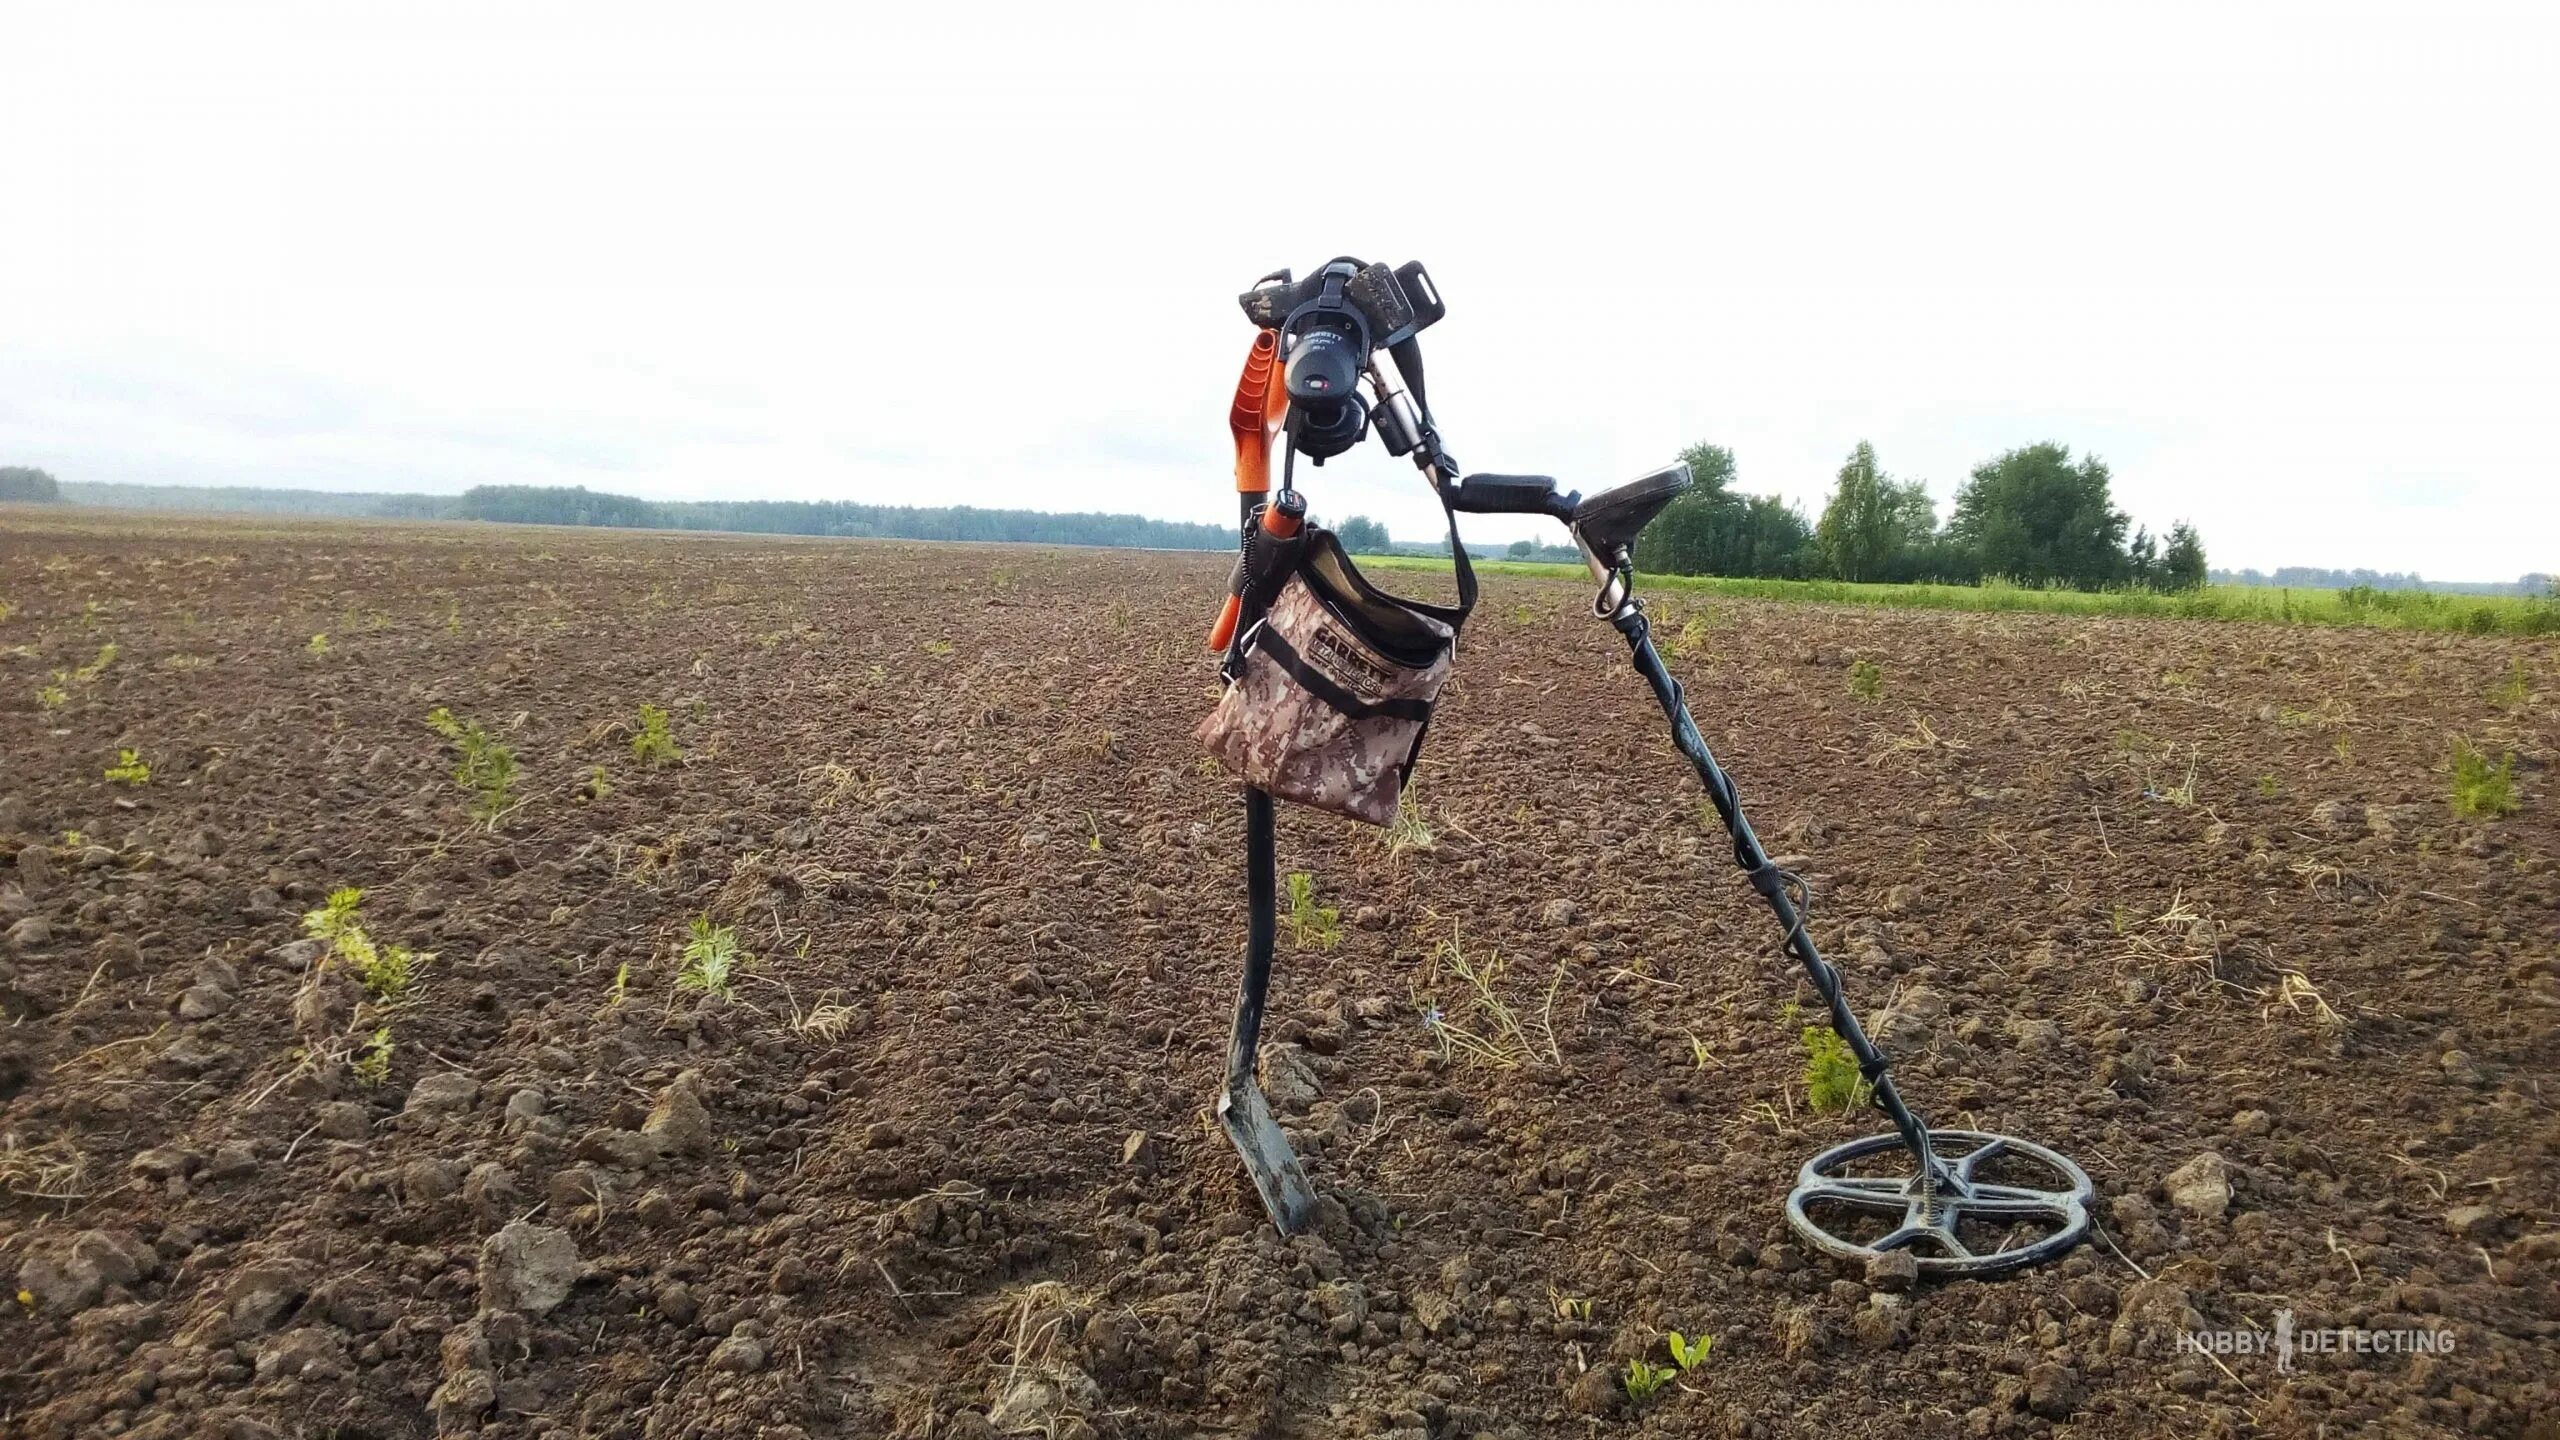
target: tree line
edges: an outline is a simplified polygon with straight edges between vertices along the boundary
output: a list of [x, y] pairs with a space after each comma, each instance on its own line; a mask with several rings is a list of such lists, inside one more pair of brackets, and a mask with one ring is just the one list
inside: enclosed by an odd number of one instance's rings
[[110, 482], [54, 482], [51, 476], [19, 467], [0, 467], [0, 500], [57, 500], [124, 508], [441, 520], [929, 540], [976, 541], [1209, 550], [1233, 549], [1237, 533], [1232, 526], [1155, 520], [1132, 514], [1064, 513], [968, 507], [909, 507], [833, 502], [748, 501], [660, 502], [577, 487], [477, 486], [456, 497], [409, 493], [352, 493], [261, 487], [197, 487], [138, 485]]
[[54, 503], [60, 500], [59, 484], [52, 475], [42, 469], [12, 465], [0, 467], [0, 502]]
[[456, 518], [511, 523], [648, 528], [865, 538], [1060, 544], [1175, 549], [1229, 549], [1236, 544], [1236, 531], [1228, 526], [1156, 520], [1132, 514], [1062, 513], [970, 507], [905, 507], [846, 502], [750, 501], [660, 502], [572, 487], [509, 486], [475, 486], [457, 499]]
[[[1735, 489], [1736, 463], [1729, 447], [1700, 442], [1681, 453], [1695, 483], [1641, 535], [1635, 556], [1640, 567], [1655, 573], [1770, 578], [1818, 578], [1887, 583], [1974, 583], [1996, 577], [2022, 584], [2095, 590], [2133, 586], [2166, 591], [2194, 590], [2209, 581], [2204, 551], [2195, 528], [2181, 520], [2159, 539], [2112, 505], [2109, 469], [2094, 455], [2074, 462], [2068, 447], [2048, 442], [2012, 450], [1975, 468], [1942, 526], [1924, 485], [1887, 475], [1870, 444], [1861, 440], [1849, 455], [1817, 521], [1780, 497], [1745, 494]], [[1338, 527], [1342, 541], [1355, 553], [1446, 551], [1445, 541], [1436, 547], [1394, 543], [1379, 523], [1357, 515]], [[1523, 540], [1508, 547], [1512, 559], [1575, 560], [1572, 549]]]
[[1943, 526], [1922, 483], [1895, 479], [1882, 469], [1872, 445], [1861, 440], [1845, 460], [1819, 518], [1812, 520], [1780, 498], [1736, 492], [1732, 451], [1704, 442], [1682, 453], [1696, 484], [1647, 529], [1636, 548], [1639, 566], [1662, 573], [1883, 582], [1975, 583], [1995, 577], [2021, 584], [2094, 590], [2130, 586], [2170, 591], [2194, 590], [2207, 582], [2205, 552], [2195, 528], [2181, 520], [2158, 538], [2113, 505], [2108, 466], [2094, 455], [2074, 461], [2068, 446], [2046, 442], [2009, 451], [1976, 467], [1959, 491]]

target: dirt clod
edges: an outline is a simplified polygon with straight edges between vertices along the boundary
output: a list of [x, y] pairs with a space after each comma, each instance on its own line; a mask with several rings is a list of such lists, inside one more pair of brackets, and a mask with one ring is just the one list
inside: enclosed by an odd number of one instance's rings
[[1865, 1268], [1865, 1282], [1876, 1289], [1888, 1292], [1907, 1291], [1918, 1283], [1920, 1271], [1917, 1257], [1906, 1247], [1897, 1247], [1876, 1254], [1867, 1261]]
[[2169, 1201], [2181, 1211], [2198, 1218], [2218, 1218], [2227, 1211], [2233, 1196], [2228, 1163], [2216, 1152], [2206, 1151], [2163, 1177], [2162, 1189]]
[[536, 1316], [546, 1314], [565, 1299], [581, 1274], [583, 1263], [575, 1240], [564, 1231], [519, 1220], [509, 1223], [483, 1245], [480, 1256], [479, 1287], [482, 1312], [515, 1311]]

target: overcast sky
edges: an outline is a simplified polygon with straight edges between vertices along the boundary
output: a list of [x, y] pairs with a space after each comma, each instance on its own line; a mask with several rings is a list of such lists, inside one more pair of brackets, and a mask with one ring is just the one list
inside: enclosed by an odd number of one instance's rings
[[[1344, 254], [1428, 263], [1452, 311], [1424, 342], [1441, 429], [1465, 464], [1605, 486], [1706, 438], [1735, 449], [1741, 485], [1817, 507], [1855, 441], [1945, 500], [1979, 461], [2048, 438], [2108, 460], [2119, 504], [2155, 530], [2191, 518], [2217, 565], [2356, 564], [2468, 580], [2560, 569], [2560, 473], [2551, 448], [2560, 377], [2559, 23], [2548, 6], [1781, 6], [1651, 13], [1600, 5], [895, 7], [509, 6], [114, 7], [0, 2], [0, 458], [76, 479], [452, 492], [480, 482], [569, 483], [659, 498], [764, 497], [1117, 510], [1208, 521], [1232, 516], [1224, 410], [1250, 332], [1232, 297], [1264, 271]], [[1367, 447], [1304, 486], [1320, 515], [1369, 514], [1422, 539], [1438, 513], [1409, 467]], [[1490, 541], [1532, 533], [1526, 521], [1470, 521]]]

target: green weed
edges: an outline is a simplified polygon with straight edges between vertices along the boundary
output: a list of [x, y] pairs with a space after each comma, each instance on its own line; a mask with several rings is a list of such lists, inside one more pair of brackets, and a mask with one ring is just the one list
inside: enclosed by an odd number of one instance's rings
[[304, 648], [305, 654], [314, 659], [324, 658], [330, 653], [331, 647], [327, 634], [323, 632], [313, 634]]
[[661, 707], [644, 703], [639, 708], [639, 728], [630, 741], [630, 749], [636, 761], [657, 767], [680, 759], [680, 751], [670, 732], [668, 712]]
[[1867, 1088], [1855, 1056], [1844, 1039], [1828, 1026], [1805, 1026], [1802, 1032], [1802, 1044], [1807, 1057], [1804, 1074], [1808, 1104], [1819, 1114], [1847, 1110], [1863, 1100]]
[[677, 979], [677, 987], [729, 999], [737, 974], [754, 963], [754, 957], [740, 947], [734, 926], [715, 924], [707, 914], [699, 914], [690, 922], [689, 937], [682, 954], [683, 964]]
[[2279, 778], [2272, 773], [2259, 775], [2257, 783], [2259, 792], [2263, 797], [2272, 798], [2278, 795], [2280, 788]]
[[1287, 921], [1293, 949], [1302, 950], [1331, 950], [1342, 937], [1338, 907], [1317, 904], [1313, 878], [1308, 872], [1291, 872], [1287, 878], [1288, 913]]
[[608, 1011], [617, 1009], [627, 1000], [631, 970], [627, 961], [618, 965], [614, 978], [608, 989], [605, 1007]]
[[353, 887], [342, 887], [331, 892], [323, 906], [303, 916], [304, 933], [327, 942], [332, 956], [346, 964], [374, 1000], [385, 1005], [397, 1004], [407, 996], [422, 969], [436, 958], [432, 953], [413, 951], [403, 946], [378, 944], [363, 927], [359, 911], [364, 891]]
[[924, 653], [937, 658], [945, 658], [955, 653], [956, 647], [951, 641], [938, 639], [926, 642], [921, 647]]
[[2511, 660], [2511, 667], [2504, 681], [2489, 693], [2488, 698], [2492, 704], [2511, 711], [2519, 711], [2525, 708], [2530, 698], [2530, 673], [2521, 657]]
[[378, 1025], [370, 1038], [359, 1050], [351, 1065], [353, 1076], [361, 1087], [368, 1089], [377, 1088], [388, 1080], [391, 1061], [395, 1049], [390, 1025]]
[[68, 693], [60, 683], [49, 683], [38, 688], [36, 695], [40, 707], [46, 709], [55, 709], [67, 703]]
[[152, 771], [147, 762], [143, 761], [135, 749], [120, 749], [118, 762], [105, 768], [103, 777], [111, 782], [135, 786], [148, 784]]
[[513, 787], [518, 775], [518, 764], [510, 748], [496, 741], [478, 722], [457, 719], [446, 707], [438, 706], [425, 718], [428, 726], [460, 751], [461, 761], [454, 772], [455, 781], [473, 795], [475, 812], [493, 826], [513, 805]]
[[1622, 1379], [1623, 1386], [1630, 1400], [1638, 1404], [1646, 1402], [1678, 1373], [1668, 1366], [1655, 1366], [1640, 1357], [1630, 1359]]
[[1871, 660], [1860, 659], [1852, 664], [1848, 673], [1847, 689], [1852, 695], [1861, 699], [1872, 700], [1880, 697], [1882, 689], [1882, 673], [1880, 667]]
[[1675, 1330], [1667, 1333], [1665, 1337], [1671, 1357], [1680, 1372], [1685, 1373], [1695, 1368], [1706, 1360], [1714, 1344], [1714, 1336], [1701, 1334], [1694, 1341]]
[[1702, 618], [1692, 615], [1685, 618], [1678, 632], [1662, 646], [1663, 653], [1670, 658], [1680, 658], [1705, 652], [1710, 640], [1710, 627]]
[[120, 649], [114, 642], [102, 644], [96, 655], [90, 663], [72, 672], [72, 677], [83, 684], [95, 682], [117, 659]]
[[2458, 818], [2491, 819], [2513, 812], [2518, 807], [2513, 792], [2514, 755], [2506, 754], [2494, 765], [2485, 754], [2465, 740], [2456, 740], [2450, 760], [2452, 774], [2451, 809]]

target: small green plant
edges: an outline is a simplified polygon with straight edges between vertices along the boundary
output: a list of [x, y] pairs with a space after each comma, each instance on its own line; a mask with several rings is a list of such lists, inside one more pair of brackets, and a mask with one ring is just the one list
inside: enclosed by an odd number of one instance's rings
[[119, 653], [117, 644], [110, 642], [102, 644], [95, 658], [88, 664], [72, 672], [72, 678], [84, 684], [96, 681], [115, 661]]
[[387, 1024], [378, 1026], [364, 1045], [360, 1047], [351, 1065], [353, 1075], [359, 1085], [366, 1089], [378, 1088], [388, 1080], [391, 1060], [395, 1049], [391, 1027]]
[[41, 708], [48, 709], [58, 708], [68, 702], [68, 692], [58, 681], [38, 687], [36, 697]]
[[0, 599], [0, 622], [6, 622], [15, 612], [15, 606], [5, 599]]
[[707, 914], [697, 914], [690, 923], [689, 938], [683, 950], [683, 965], [677, 978], [678, 987], [724, 998], [730, 997], [737, 973], [753, 963], [753, 957], [740, 947], [734, 926], [715, 924]]
[[1551, 1306], [1558, 1318], [1587, 1324], [1592, 1318], [1595, 1303], [1592, 1299], [1568, 1296], [1550, 1289]]
[[1339, 942], [1341, 931], [1338, 907], [1320, 905], [1316, 902], [1313, 877], [1308, 872], [1291, 872], [1287, 878], [1289, 913], [1287, 919], [1293, 948], [1329, 950]]
[[425, 718], [429, 727], [459, 750], [462, 758], [453, 775], [459, 785], [473, 794], [475, 812], [493, 826], [513, 804], [513, 788], [519, 769], [511, 749], [495, 740], [478, 722], [457, 719], [446, 707], [437, 706]]
[[605, 767], [599, 763], [591, 766], [589, 776], [582, 788], [589, 799], [601, 799], [612, 792], [613, 787]]
[[614, 978], [608, 990], [605, 1007], [609, 1011], [618, 1009], [626, 1001], [629, 989], [630, 969], [628, 961], [618, 965]]
[[1703, 1334], [1692, 1340], [1675, 1330], [1667, 1333], [1665, 1337], [1671, 1357], [1680, 1372], [1685, 1373], [1694, 1369], [1706, 1360], [1714, 1344], [1714, 1336]]
[[1667, 657], [1677, 659], [1701, 653], [1706, 649], [1710, 638], [1710, 628], [1700, 616], [1692, 615], [1685, 618], [1678, 632], [1661, 647]]
[[1670, 1367], [1653, 1365], [1639, 1356], [1629, 1360], [1622, 1382], [1629, 1399], [1638, 1404], [1643, 1404], [1675, 1377], [1676, 1372]]
[[2519, 711], [2527, 705], [2530, 695], [2530, 674], [2522, 658], [2518, 657], [2511, 661], [2511, 667], [2503, 682], [2489, 693], [2491, 703], [2508, 710]]
[[325, 632], [313, 634], [304, 649], [306, 655], [315, 659], [325, 658], [330, 652], [331, 648], [328, 636]]
[[1866, 1087], [1854, 1054], [1844, 1039], [1828, 1026], [1805, 1026], [1802, 1032], [1802, 1043], [1807, 1057], [1804, 1074], [1808, 1104], [1819, 1114], [1847, 1110], [1864, 1098]]
[[2278, 777], [2271, 773], [2258, 776], [2257, 784], [2259, 793], [2264, 797], [2273, 798], [2278, 795], [2280, 788]]
[[418, 972], [435, 959], [432, 953], [413, 951], [404, 946], [378, 944], [365, 929], [358, 913], [364, 891], [354, 887], [342, 887], [331, 892], [323, 906], [303, 916], [304, 932], [327, 943], [333, 957], [345, 963], [374, 1000], [387, 1006], [401, 1002], [414, 985]]
[[680, 758], [680, 751], [670, 732], [668, 712], [659, 706], [643, 703], [639, 708], [639, 729], [629, 742], [634, 759], [651, 767], [674, 762]]
[[924, 653], [937, 658], [947, 657], [955, 653], [956, 647], [951, 641], [938, 639], [926, 642], [921, 647]]
[[105, 768], [103, 777], [111, 782], [135, 786], [148, 784], [152, 771], [147, 762], [143, 761], [135, 749], [120, 749], [118, 762]]
[[2518, 808], [2513, 793], [2514, 756], [2509, 753], [2493, 764], [2485, 754], [2465, 740], [2456, 739], [2450, 761], [2452, 776], [2451, 807], [2455, 816], [2470, 819], [2494, 819]]
[[1861, 699], [1872, 700], [1880, 697], [1882, 690], [1882, 670], [1874, 661], [1860, 659], [1852, 664], [1848, 673], [1847, 688], [1852, 695]]

